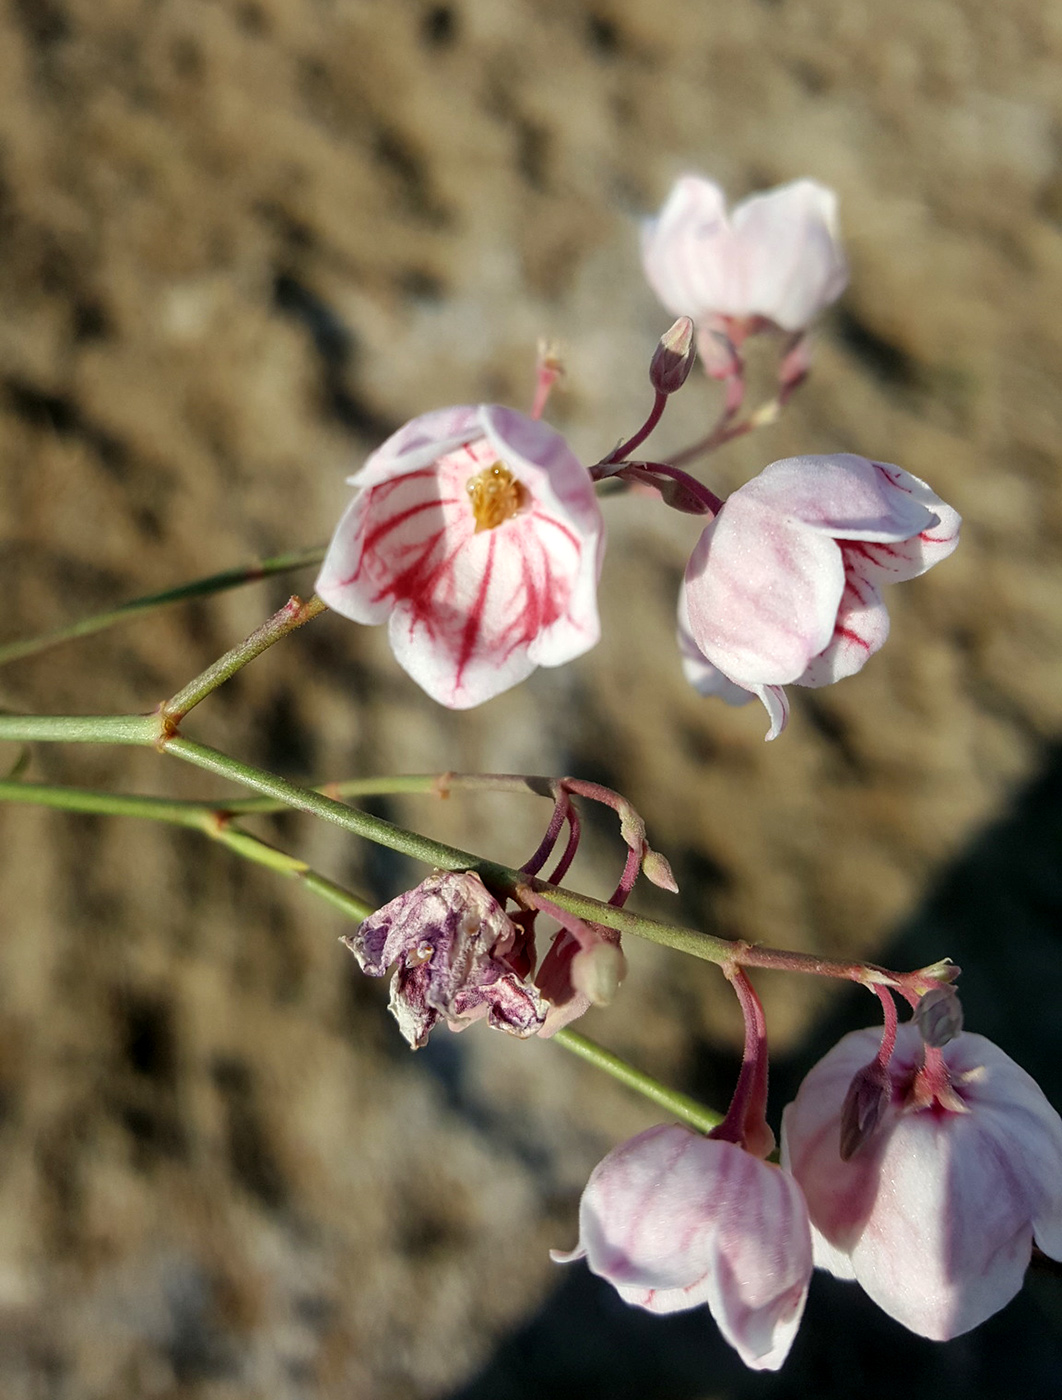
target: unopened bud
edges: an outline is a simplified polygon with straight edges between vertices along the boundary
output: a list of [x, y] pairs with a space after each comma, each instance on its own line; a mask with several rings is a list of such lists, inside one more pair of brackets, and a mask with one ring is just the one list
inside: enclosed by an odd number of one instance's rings
[[660, 394], [669, 395], [681, 388], [690, 373], [696, 357], [696, 348], [694, 344], [694, 322], [688, 317], [684, 316], [679, 318], [661, 338], [652, 358], [650, 369], [650, 380], [653, 387]]
[[674, 876], [669, 862], [662, 854], [646, 846], [642, 858], [642, 870], [645, 875], [654, 885], [673, 893], [678, 893], [679, 888]]
[[927, 1046], [941, 1048], [957, 1037], [963, 1029], [963, 1010], [957, 994], [951, 986], [937, 986], [921, 997], [914, 1012], [914, 1019], [922, 1039]]
[[571, 981], [575, 991], [585, 996], [592, 1005], [605, 1006], [613, 1001], [626, 974], [627, 966], [625, 957], [619, 947], [607, 942], [599, 942], [578, 952], [571, 962]]
[[866, 1144], [877, 1128], [884, 1112], [891, 1099], [892, 1087], [888, 1070], [876, 1059], [855, 1075], [848, 1089], [842, 1108], [840, 1120], [840, 1156], [843, 1161], [847, 1161]]

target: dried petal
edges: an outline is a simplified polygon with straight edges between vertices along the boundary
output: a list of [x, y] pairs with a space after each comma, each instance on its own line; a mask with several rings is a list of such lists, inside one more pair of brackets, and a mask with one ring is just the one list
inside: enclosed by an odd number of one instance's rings
[[354, 954], [364, 972], [379, 977], [397, 963], [391, 986], [390, 1008], [411, 1048], [421, 1048], [439, 1018], [458, 1031], [484, 1016], [492, 1026], [522, 1038], [539, 1032], [549, 1008], [537, 989], [514, 970], [514, 953], [525, 937], [475, 874], [469, 872], [435, 872], [419, 885], [384, 906], [342, 940]]

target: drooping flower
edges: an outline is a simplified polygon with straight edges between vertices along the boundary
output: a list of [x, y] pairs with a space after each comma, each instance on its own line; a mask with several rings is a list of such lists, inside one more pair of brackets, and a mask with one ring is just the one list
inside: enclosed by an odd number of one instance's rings
[[879, 1033], [870, 1029], [845, 1036], [812, 1070], [783, 1117], [782, 1158], [804, 1190], [813, 1227], [816, 1264], [841, 1278], [857, 1280], [877, 1304], [913, 1332], [943, 1341], [969, 1331], [1001, 1308], [1019, 1291], [1034, 1241], [1049, 1256], [1062, 1260], [1062, 1121], [1031, 1077], [993, 1043], [979, 1035], [960, 1033], [941, 1048], [926, 1048], [913, 1022], [901, 1026], [888, 1071], [892, 1094], [871, 1134], [845, 1162], [841, 1156], [842, 1109], [851, 1083], [878, 1051]]
[[739, 346], [747, 335], [769, 324], [790, 332], [801, 332], [844, 290], [848, 273], [837, 230], [836, 195], [815, 181], [802, 179], [750, 197], [727, 213], [724, 195], [718, 184], [691, 174], [676, 182], [658, 218], [645, 224], [643, 235], [643, 264], [649, 282], [665, 307], [677, 316], [688, 315], [698, 324], [698, 346], [709, 372], [724, 378], [730, 371], [727, 355], [721, 355], [718, 342]]
[[501, 406], [467, 406], [433, 412], [414, 419], [385, 442], [350, 481], [361, 488], [338, 525], [317, 581], [317, 592], [332, 609], [356, 621], [373, 625], [388, 620], [390, 644], [400, 665], [436, 700], [458, 710], [477, 705], [524, 679], [539, 665], [558, 666], [591, 648], [599, 638], [596, 590], [604, 547], [603, 523], [590, 477], [561, 436], [549, 426]]
[[[823, 686], [855, 673], [886, 640], [890, 620], [879, 590], [883, 584], [914, 578], [948, 556], [957, 545], [960, 517], [923, 482], [900, 468], [851, 454], [787, 458], [772, 464], [730, 496], [700, 537], [686, 569], [679, 617], [689, 623], [684, 649], [690, 678], [703, 692], [721, 693], [733, 704], [737, 697], [721, 681], [758, 695], [769, 712], [772, 739], [784, 729], [789, 711], [783, 685]], [[690, 641], [721, 680], [690, 659]]]
[[524, 932], [513, 923], [477, 875], [467, 872], [436, 872], [377, 911], [341, 941], [354, 953], [363, 971], [378, 978], [396, 964], [391, 986], [390, 1008], [404, 1037], [414, 1049], [423, 1047], [433, 1026], [441, 1019], [455, 1032], [485, 1017], [490, 1025], [522, 1038], [536, 1034], [545, 1021], [549, 1004], [526, 977], [534, 962], [533, 946], [528, 950]]
[[611, 1282], [626, 1302], [663, 1314], [707, 1304], [723, 1335], [750, 1368], [777, 1370], [788, 1354], [802, 1314], [812, 1267], [812, 1247], [806, 1207], [799, 1187], [788, 1173], [751, 1155], [734, 1142], [705, 1137], [677, 1125], [658, 1125], [619, 1146], [594, 1169], [581, 1199], [579, 1245], [570, 1253], [552, 1253], [558, 1263], [585, 1258], [591, 1271]]

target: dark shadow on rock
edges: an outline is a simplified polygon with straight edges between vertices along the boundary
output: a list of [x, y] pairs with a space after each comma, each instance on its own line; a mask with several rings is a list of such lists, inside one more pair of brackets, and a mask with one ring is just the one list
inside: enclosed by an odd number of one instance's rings
[[[446, 1400], [700, 1400], [709, 1395], [727, 1400], [797, 1400], [803, 1397], [926, 1400], [1055, 1400], [1062, 1389], [1062, 1271], [1034, 1266], [1019, 1297], [973, 1333], [941, 1345], [917, 1338], [880, 1312], [857, 1287], [816, 1274], [800, 1335], [782, 1373], [746, 1372], [703, 1309], [662, 1319], [623, 1304], [613, 1290], [579, 1264], [571, 1266], [539, 1314], [503, 1343], [478, 1376]], [[1056, 1106], [1062, 1098], [1062, 746], [1048, 748], [1041, 773], [1014, 800], [1004, 817], [978, 837], [942, 876], [881, 956], [883, 963], [914, 968], [949, 954], [964, 970], [960, 983], [968, 1027], [995, 1040], [1035, 1077]], [[814, 1028], [800, 1048], [772, 1064], [772, 1122], [808, 1070], [845, 1032], [875, 1022], [875, 1007], [865, 991], [852, 991]]]

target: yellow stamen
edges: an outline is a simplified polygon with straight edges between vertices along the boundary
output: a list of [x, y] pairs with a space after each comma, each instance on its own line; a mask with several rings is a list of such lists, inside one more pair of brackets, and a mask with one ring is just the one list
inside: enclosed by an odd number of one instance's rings
[[526, 489], [503, 463], [497, 461], [468, 480], [466, 487], [469, 495], [476, 524], [475, 533], [495, 528], [514, 516], [525, 504], [527, 497]]

